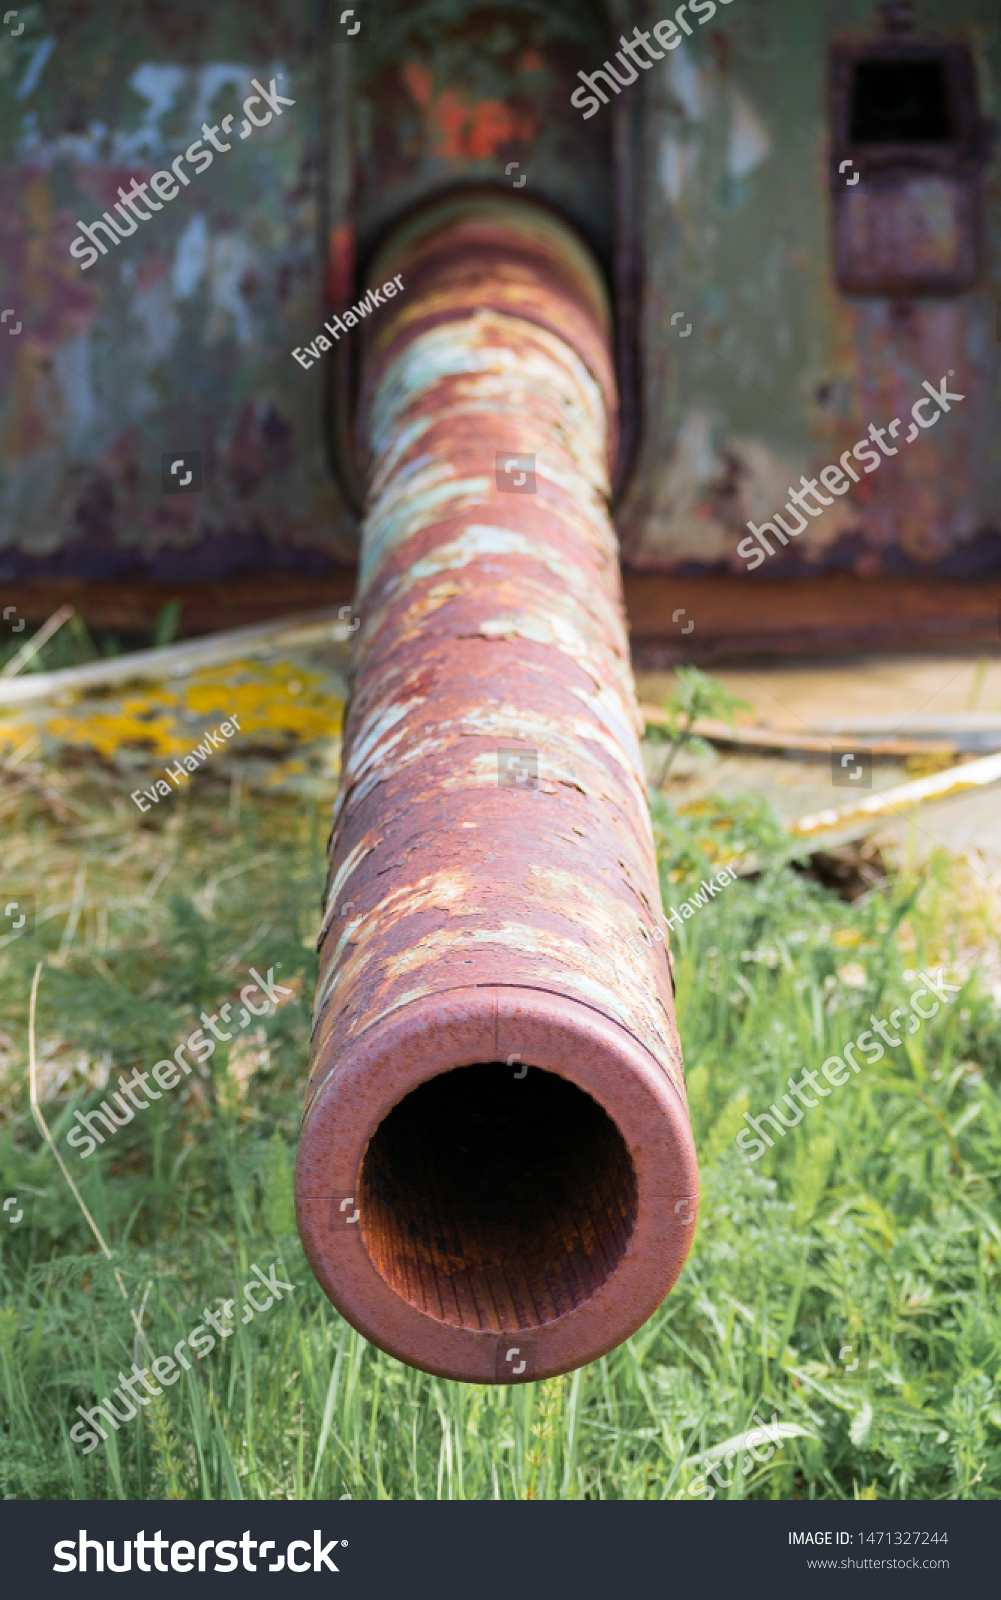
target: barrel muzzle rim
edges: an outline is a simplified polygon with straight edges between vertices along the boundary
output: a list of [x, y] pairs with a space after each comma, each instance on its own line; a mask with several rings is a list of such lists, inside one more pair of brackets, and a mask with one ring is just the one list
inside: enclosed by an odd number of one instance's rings
[[[303, 1124], [297, 1164], [296, 1197], [300, 1233], [313, 1271], [332, 1304], [373, 1344], [419, 1370], [477, 1383], [531, 1381], [571, 1370], [607, 1353], [643, 1325], [671, 1289], [682, 1268], [694, 1233], [698, 1199], [698, 1173], [687, 1109], [667, 1073], [624, 1027], [581, 1001], [529, 987], [482, 986], [447, 990], [414, 1000], [368, 1029], [349, 1047], [314, 1099]], [[366, 1160], [372, 1139], [392, 1110], [416, 1089], [458, 1068], [490, 1063], [511, 1071], [511, 1096], [522, 1094], [526, 1066], [556, 1075], [597, 1103], [623, 1140], [635, 1187], [627, 1226], [618, 1225], [617, 1244], [598, 1247], [611, 1267], [604, 1279], [561, 1314], [538, 1322], [529, 1311], [514, 1319], [481, 1302], [472, 1319], [419, 1308], [420, 1291], [407, 1297], [385, 1277], [373, 1258], [384, 1241], [385, 1224], [366, 1230]], [[505, 1366], [509, 1347], [529, 1352]], [[546, 1272], [563, 1270], [556, 1259]]]

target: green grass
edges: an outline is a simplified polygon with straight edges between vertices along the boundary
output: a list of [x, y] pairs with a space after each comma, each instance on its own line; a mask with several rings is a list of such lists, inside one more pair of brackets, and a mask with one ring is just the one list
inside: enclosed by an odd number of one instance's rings
[[[0, 1232], [0, 1354], [5, 1414], [0, 1440], [0, 1494], [38, 1498], [662, 1498], [704, 1489], [698, 1457], [776, 1416], [790, 1431], [770, 1459], [738, 1456], [716, 1498], [997, 1498], [1001, 1492], [1001, 1212], [999, 1208], [1001, 1020], [979, 961], [996, 962], [997, 940], [976, 878], [947, 857], [851, 907], [778, 861], [776, 825], [752, 802], [681, 821], [655, 802], [666, 900], [678, 902], [710, 853], [757, 849], [762, 875], [726, 889], [674, 939], [678, 1006], [703, 1183], [702, 1209], [690, 1259], [671, 1297], [636, 1337], [604, 1359], [566, 1378], [511, 1388], [470, 1386], [431, 1379], [374, 1350], [339, 1318], [313, 1281], [293, 1230], [292, 1171], [307, 1050], [328, 809], [287, 800], [256, 801], [199, 780], [155, 817], [134, 816], [109, 777], [60, 777], [61, 818], [38, 790], [19, 789], [2, 803], [3, 883], [38, 894], [37, 934], [0, 946], [0, 1056], [5, 1084], [0, 1140], [3, 1194], [31, 1201], [29, 1229]], [[277, 965], [300, 997], [265, 1021], [267, 1064], [229, 1062], [221, 1045], [200, 1080], [165, 1095], [85, 1163], [64, 1143], [73, 1108], [99, 1104], [102, 1057], [120, 1072], [149, 1067], [258, 971]], [[930, 962], [972, 973], [947, 1011], [811, 1113], [761, 1160], [751, 1164], [733, 1144], [745, 1109], [764, 1110], [799, 1065], [816, 1065], [907, 994], [906, 974]], [[87, 1456], [68, 1440], [68, 1429], [136, 1359], [167, 1353], [209, 1306], [238, 1294], [251, 1265], [275, 1262], [296, 1292], [227, 1339], [151, 1406]], [[32, 969], [46, 960], [36, 1020], [47, 1117], [113, 1253], [128, 1305], [31, 1119], [27, 1091], [27, 1011]], [[864, 1382], [843, 1377], [847, 1344], [867, 1362]]]
[[[79, 665], [98, 658], [102, 652], [79, 615], [74, 614], [34, 654], [20, 670], [27, 673], [51, 670], [61, 667]], [[0, 625], [0, 668], [4, 667], [41, 630], [38, 624], [27, 625], [23, 617], [13, 616]], [[11, 631], [19, 625], [18, 633]]]
[[[22, 670], [27, 673], [52, 671], [141, 650], [169, 645], [177, 640], [180, 628], [182, 607], [180, 600], [171, 600], [159, 609], [151, 631], [147, 633], [133, 631], [125, 633], [88, 628], [80, 614], [75, 612], [25, 664]], [[28, 625], [20, 615], [13, 615], [0, 626], [0, 670], [41, 630], [37, 624]]]

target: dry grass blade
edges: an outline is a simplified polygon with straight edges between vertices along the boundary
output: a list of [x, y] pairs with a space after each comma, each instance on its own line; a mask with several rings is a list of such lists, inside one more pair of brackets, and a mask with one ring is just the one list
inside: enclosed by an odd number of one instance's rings
[[[299, 646], [343, 646], [345, 666], [353, 629], [331, 607], [312, 613], [220, 632], [200, 638], [39, 674], [17, 683], [0, 683], [0, 704], [13, 706], [70, 692], [83, 692], [142, 679], [154, 681], [184, 675], [204, 667], [220, 665], [257, 651], [284, 650]], [[44, 629], [29, 642], [35, 646]]]
[[44, 646], [63, 624], [75, 614], [75, 608], [71, 605], [64, 605], [53, 614], [32, 638], [22, 646], [0, 672], [0, 678], [9, 678], [15, 676]]

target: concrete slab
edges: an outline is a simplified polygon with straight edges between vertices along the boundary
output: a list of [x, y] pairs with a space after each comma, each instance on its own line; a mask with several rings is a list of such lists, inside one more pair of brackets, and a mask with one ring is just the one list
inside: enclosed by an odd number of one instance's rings
[[[887, 728], [906, 733], [910, 724], [977, 711], [1001, 713], [1001, 660], [968, 653], [949, 656], [912, 655], [856, 657], [848, 661], [817, 658], [739, 664], [713, 673], [730, 691], [751, 703], [752, 711], [741, 715], [737, 722], [817, 734], [856, 718], [865, 727], [885, 719]], [[679, 803], [711, 793], [753, 792], [765, 796], [782, 822], [846, 802], [846, 791], [832, 784], [830, 764], [818, 759], [720, 752], [712, 760], [681, 765], [679, 778], [670, 782], [669, 795]], [[925, 805], [912, 814], [875, 826], [869, 835], [891, 861], [907, 853], [920, 862], [938, 846], [970, 861], [1001, 883], [1001, 786]], [[636, 680], [641, 702], [657, 704], [674, 691], [674, 673], [640, 671]], [[877, 762], [872, 773], [872, 791], [884, 791], [906, 781], [911, 774], [901, 763]], [[847, 747], [845, 734], [831, 734], [831, 747]]]
[[[729, 665], [712, 672], [731, 692], [750, 702], [753, 711], [738, 718], [738, 722], [812, 733], [826, 732], [828, 724], [843, 723], [853, 716], [868, 719], [885, 716], [902, 733], [913, 719], [974, 711], [1001, 712], [1001, 657], [970, 653], [944, 656], [916, 654], [857, 656], [847, 660], [821, 657]], [[640, 700], [658, 703], [673, 691], [674, 671], [637, 673]]]

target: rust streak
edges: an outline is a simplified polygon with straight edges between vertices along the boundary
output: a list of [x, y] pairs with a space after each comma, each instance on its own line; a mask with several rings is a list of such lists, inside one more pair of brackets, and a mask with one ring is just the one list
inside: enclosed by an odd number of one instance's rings
[[[357, 605], [360, 616], [323, 926], [310, 1085], [297, 1182], [301, 1206], [325, 1187], [365, 1196], [350, 1262], [305, 1230], [306, 1250], [327, 1292], [369, 1338], [420, 1366], [479, 1381], [494, 1381], [493, 1348], [460, 1341], [516, 1329], [536, 1342], [535, 1372], [564, 1370], [615, 1344], [650, 1314], [679, 1271], [689, 1242], [657, 1207], [697, 1186], [668, 960], [656, 945], [637, 963], [625, 943], [640, 928], [652, 935], [661, 903], [638, 744], [640, 732], [608, 498], [617, 409], [604, 290], [589, 257], [566, 227], [526, 203], [481, 198], [443, 203], [391, 240], [378, 269], [401, 273], [408, 293], [367, 335], [359, 428], [371, 450]], [[407, 79], [416, 98], [432, 92], [416, 67]], [[352, 915], [337, 932], [338, 908], [348, 899]]]

